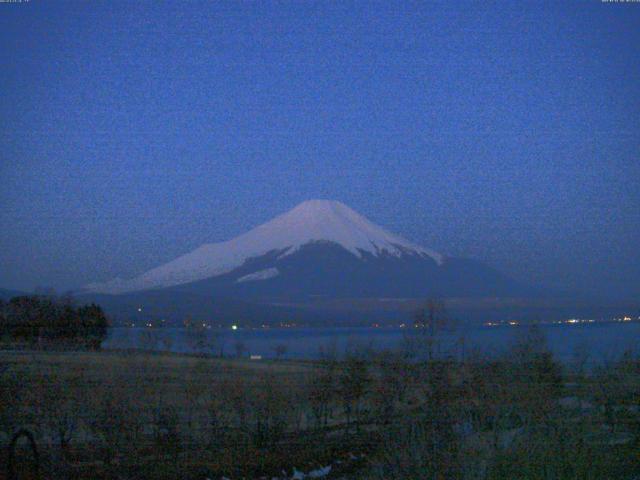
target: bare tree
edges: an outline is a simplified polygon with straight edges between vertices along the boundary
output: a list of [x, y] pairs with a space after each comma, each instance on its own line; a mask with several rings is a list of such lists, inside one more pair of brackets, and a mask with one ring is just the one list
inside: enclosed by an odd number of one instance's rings
[[274, 347], [274, 351], [275, 355], [278, 360], [282, 358], [287, 352], [288, 348], [286, 344], [279, 344]]
[[208, 416], [208, 420], [207, 424], [208, 428], [209, 439], [208, 443], [211, 448], [219, 448], [225, 445], [231, 434], [231, 430], [233, 426], [232, 414], [233, 410], [230, 405], [229, 396], [230, 387], [227, 381], [215, 382], [213, 387], [210, 391], [205, 406]]
[[239, 339], [235, 342], [234, 346], [235, 352], [237, 358], [240, 358], [245, 354], [246, 350], [246, 346], [244, 342]]
[[[640, 360], [630, 351], [626, 351], [619, 359], [609, 359], [594, 369], [593, 398], [602, 411], [605, 424], [615, 433], [622, 424], [637, 429], [640, 425], [640, 366]], [[635, 416], [631, 413], [635, 411]]]
[[111, 463], [116, 456], [126, 453], [130, 455], [137, 445], [138, 439], [143, 426], [140, 406], [135, 396], [136, 391], [131, 391], [128, 381], [124, 378], [115, 377], [109, 382], [104, 384], [92, 395], [93, 405], [93, 414], [88, 418], [92, 429], [102, 441], [104, 446], [105, 463]]
[[339, 376], [339, 389], [347, 422], [347, 432], [353, 418], [355, 418], [357, 423], [356, 426], [358, 430], [362, 411], [362, 402], [367, 392], [368, 384], [370, 380], [367, 363], [364, 359], [356, 355], [350, 354], [342, 364]]
[[317, 428], [322, 428], [327, 426], [331, 408], [331, 405], [335, 398], [337, 387], [336, 383], [337, 379], [337, 365], [335, 361], [325, 360], [317, 364], [308, 378], [308, 382], [307, 397], [315, 423]]
[[286, 395], [282, 384], [278, 382], [273, 374], [268, 373], [258, 376], [256, 388], [251, 391], [250, 403], [251, 407], [250, 411], [253, 418], [252, 427], [252, 439], [256, 446], [261, 447], [274, 446], [282, 437], [289, 423], [289, 416], [292, 412], [292, 402]]
[[519, 414], [523, 420], [525, 426], [530, 427], [536, 424], [545, 424], [557, 409], [557, 403], [562, 391], [562, 374], [560, 366], [553, 358], [552, 354], [547, 345], [546, 339], [543, 333], [537, 325], [533, 325], [525, 329], [519, 330], [514, 343], [510, 349], [506, 361], [512, 370], [511, 375], [515, 380], [512, 384], [511, 392]]
[[397, 404], [403, 401], [410, 384], [410, 379], [411, 365], [403, 359], [399, 353], [391, 352], [382, 352], [376, 356], [374, 364], [376, 368], [376, 374], [373, 389], [373, 396], [374, 406], [378, 409], [378, 414], [382, 419], [384, 423], [388, 423], [393, 415]]
[[40, 378], [39, 387], [36, 392], [38, 396], [37, 403], [39, 410], [39, 414], [44, 421], [49, 432], [55, 436], [60, 451], [64, 455], [77, 429], [80, 416], [79, 410], [81, 405], [79, 388], [82, 383], [82, 377], [77, 375], [67, 378], [62, 378], [53, 371]]
[[192, 322], [187, 325], [185, 333], [188, 347], [195, 353], [204, 353], [207, 349], [208, 344], [207, 331], [206, 327], [202, 323], [196, 322]]
[[151, 325], [152, 326], [145, 326], [140, 333], [139, 338], [140, 346], [145, 350], [156, 350], [159, 340], [159, 332], [155, 326]]
[[166, 330], [163, 332], [162, 341], [161, 340], [164, 351], [170, 352], [173, 346], [173, 338], [170, 333], [169, 334]]
[[180, 420], [177, 408], [165, 400], [163, 396], [159, 396], [154, 405], [152, 411], [152, 421], [154, 440], [156, 452], [165, 454], [166, 453], [172, 454], [175, 462], [177, 461], [181, 445], [180, 424]]
[[0, 431], [9, 435], [17, 425], [19, 421], [21, 412], [19, 407], [24, 388], [23, 382], [18, 379], [18, 376], [11, 366], [2, 362], [0, 365]]
[[224, 356], [224, 351], [226, 343], [226, 338], [224, 332], [220, 330], [214, 330], [209, 332], [208, 341], [209, 339], [209, 349], [213, 355], [223, 359]]
[[197, 424], [197, 414], [204, 409], [204, 404], [205, 394], [208, 388], [208, 382], [211, 377], [211, 372], [209, 366], [209, 360], [202, 358], [196, 358], [193, 363], [189, 365], [184, 375], [184, 413], [189, 430], [193, 432], [196, 428]]
[[440, 345], [440, 335], [452, 325], [452, 321], [449, 316], [443, 301], [436, 299], [430, 299], [420, 308], [415, 312], [413, 330], [406, 333], [404, 337], [405, 351], [409, 356], [416, 356], [421, 357], [426, 353], [427, 360], [431, 361], [439, 351]]

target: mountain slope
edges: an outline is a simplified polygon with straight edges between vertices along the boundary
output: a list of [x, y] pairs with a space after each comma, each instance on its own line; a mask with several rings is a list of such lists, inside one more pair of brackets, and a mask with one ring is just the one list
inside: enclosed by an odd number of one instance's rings
[[231, 272], [200, 281], [168, 288], [164, 291], [186, 292], [266, 302], [304, 302], [318, 298], [389, 298], [464, 297], [510, 297], [531, 295], [535, 290], [513, 280], [493, 269], [472, 260], [452, 258], [445, 258], [442, 264], [438, 264], [430, 257], [408, 253], [401, 256], [386, 254], [375, 256], [366, 252], [360, 257], [355, 256], [335, 242], [310, 242], [289, 255], [283, 256], [273, 253], [252, 259]]
[[339, 245], [358, 259], [367, 254], [377, 257], [384, 255], [398, 257], [408, 254], [423, 258], [429, 258], [437, 264], [442, 264], [445, 258], [438, 253], [412, 243], [379, 227], [340, 202], [321, 200], [311, 200], [302, 203], [288, 212], [229, 241], [204, 245], [189, 253], [130, 280], [116, 279], [109, 282], [91, 284], [86, 287], [88, 292], [113, 294], [169, 287], [193, 282], [227, 273], [241, 266], [250, 259], [270, 254], [282, 258], [292, 255], [305, 245], [318, 241], [331, 242]]

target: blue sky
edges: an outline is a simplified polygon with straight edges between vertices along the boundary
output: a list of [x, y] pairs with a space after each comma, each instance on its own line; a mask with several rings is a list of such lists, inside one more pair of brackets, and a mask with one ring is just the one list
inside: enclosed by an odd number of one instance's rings
[[605, 4], [598, 1], [542, 2], [50, 2], [34, 1], [0, 6], [0, 113], [3, 119], [0, 140], [0, 287], [28, 289], [41, 285], [61, 290], [112, 277], [134, 275], [207, 242], [228, 239], [310, 198], [338, 199], [389, 230], [447, 254], [477, 258], [522, 280], [598, 293], [640, 297], [640, 4]]

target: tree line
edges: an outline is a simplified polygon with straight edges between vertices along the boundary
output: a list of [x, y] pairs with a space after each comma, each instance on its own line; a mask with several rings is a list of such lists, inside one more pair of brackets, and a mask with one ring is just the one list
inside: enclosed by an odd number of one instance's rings
[[95, 304], [83, 305], [75, 305], [71, 298], [59, 299], [47, 296], [31, 295], [14, 297], [7, 302], [0, 300], [0, 339], [5, 343], [25, 345], [31, 347], [38, 345], [42, 347], [51, 346], [65, 346], [77, 348], [99, 349], [107, 334], [108, 322], [106, 316], [101, 307]]

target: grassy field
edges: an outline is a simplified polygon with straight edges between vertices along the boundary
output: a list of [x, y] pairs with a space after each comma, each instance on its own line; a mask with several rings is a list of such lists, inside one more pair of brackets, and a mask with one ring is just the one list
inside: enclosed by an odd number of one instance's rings
[[[42, 373], [43, 369], [54, 371], [66, 375], [82, 374], [87, 380], [104, 380], [106, 376], [116, 373], [136, 375], [136, 368], [143, 368], [146, 374], [156, 375], [169, 383], [176, 379], [184, 379], [186, 375], [196, 372], [201, 375], [212, 375], [218, 376], [233, 371], [234, 375], [241, 374], [253, 379], [258, 374], [267, 372], [274, 374], [300, 376], [308, 372], [314, 363], [305, 361], [283, 361], [255, 360], [231, 358], [219, 358], [158, 352], [147, 353], [136, 351], [0, 351], [0, 360], [5, 366], [10, 366], [27, 375]], [[199, 379], [204, 383], [212, 378], [203, 377]]]
[[[206, 476], [251, 477], [266, 474], [276, 475], [292, 467], [312, 469], [346, 454], [343, 438], [311, 428], [311, 418], [304, 413], [306, 392], [316, 364], [297, 361], [258, 361], [133, 352], [9, 352], [0, 352], [3, 387], [1, 439], [6, 444], [9, 440], [8, 433], [24, 427], [35, 434], [40, 454], [40, 469], [57, 478], [115, 478], [122, 474], [136, 478], [202, 478]], [[29, 455], [25, 454], [24, 468], [29, 469]], [[342, 421], [338, 415], [331, 420], [334, 426]]]
[[[589, 479], [635, 479], [640, 473], [640, 360], [630, 355], [587, 373], [577, 365], [561, 367], [539, 344], [539, 338], [527, 344], [514, 346], [506, 358], [493, 360], [472, 358], [462, 361], [417, 362], [397, 353], [355, 352], [339, 362], [331, 357], [318, 361], [256, 361], [141, 352], [0, 352], [1, 397], [0, 440], [7, 445], [12, 433], [23, 427], [34, 435], [39, 454], [39, 478], [83, 479], [176, 478], [184, 479], [245, 478], [292, 478], [294, 467], [305, 472], [331, 465], [330, 478]], [[17, 450], [16, 469], [25, 474], [36, 469], [23, 440]], [[7, 464], [7, 449], [3, 448], [2, 466]]]

